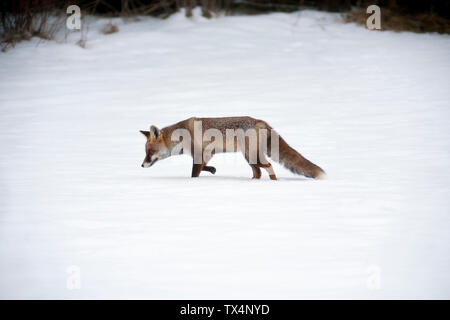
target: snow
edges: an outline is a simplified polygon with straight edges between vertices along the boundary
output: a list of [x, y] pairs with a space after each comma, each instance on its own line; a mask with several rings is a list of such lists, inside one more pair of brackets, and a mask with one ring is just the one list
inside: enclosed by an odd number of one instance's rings
[[[223, 16], [208, 20], [201, 17], [198, 10], [190, 21], [180, 13], [165, 20], [144, 17], [134, 23], [113, 19], [121, 31], [107, 36], [97, 32], [110, 20], [91, 17], [85, 50], [76, 45], [80, 33], [70, 33], [67, 42], [24, 42], [0, 56], [0, 298], [48, 299], [97, 298], [196, 299], [272, 299], [339, 298], [347, 299], [450, 298], [450, 243], [449, 226], [450, 158], [449, 61], [450, 39], [448, 35], [400, 33], [370, 31], [353, 24], [343, 24], [337, 14], [308, 11], [251, 16]], [[230, 116], [247, 115], [266, 120], [300, 153], [326, 170], [327, 180], [317, 181], [296, 176], [274, 163], [279, 181], [270, 181], [265, 171], [260, 181], [251, 180], [252, 171], [240, 154], [217, 155], [211, 162], [217, 169], [216, 176], [204, 171], [198, 179], [190, 179], [191, 159], [185, 155], [169, 158], [148, 169], [141, 168], [145, 141], [138, 130], [147, 130], [152, 123], [160, 128], [192, 116]], [[66, 285], [79, 280], [80, 288]], [[68, 273], [74, 265], [80, 274]]]

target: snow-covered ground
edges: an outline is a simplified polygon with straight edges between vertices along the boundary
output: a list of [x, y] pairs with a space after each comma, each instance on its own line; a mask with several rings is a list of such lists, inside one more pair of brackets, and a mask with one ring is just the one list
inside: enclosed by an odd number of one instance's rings
[[[298, 13], [223, 17], [207, 20], [197, 15], [189, 21], [181, 13], [164, 20], [144, 18], [137, 22], [116, 21], [121, 31], [107, 36], [97, 32], [108, 20], [93, 19], [89, 27], [86, 50], [74, 45], [80, 34], [72, 34], [66, 43], [26, 41], [0, 56], [0, 298], [97, 298], [202, 299], [385, 298], [450, 298], [450, 90], [450, 39], [449, 35], [400, 33], [369, 31], [360, 26], [340, 23], [338, 15], [308, 11]], [[274, 167], [280, 181], [270, 181], [264, 171], [262, 181], [251, 180], [251, 169], [240, 154], [217, 155], [211, 162], [218, 170], [214, 176], [204, 171], [199, 179], [190, 179], [191, 159], [186, 156], [173, 157], [142, 170], [145, 140], [137, 130], [145, 130], [152, 124], [162, 127], [192, 116], [248, 115], [268, 121], [293, 147], [327, 171], [328, 180], [316, 181], [296, 176], [278, 165]], [[81, 288], [67, 289], [78, 280]]]

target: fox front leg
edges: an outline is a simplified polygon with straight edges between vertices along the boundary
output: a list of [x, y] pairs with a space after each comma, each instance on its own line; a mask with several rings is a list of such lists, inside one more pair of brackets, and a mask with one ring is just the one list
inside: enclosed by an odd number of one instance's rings
[[199, 176], [201, 171], [207, 171], [213, 174], [215, 174], [216, 170], [216, 168], [212, 166], [207, 166], [203, 164], [193, 164], [192, 173], [192, 177], [197, 177]]
[[216, 168], [212, 166], [207, 166], [205, 165], [202, 169], [202, 171], [207, 171], [213, 174], [217, 173], [216, 172]]
[[201, 171], [203, 170], [204, 164], [195, 164], [194, 162], [192, 169], [192, 173], [191, 177], [199, 177]]
[[202, 172], [203, 171], [207, 171], [211, 173], [211, 174], [215, 174], [216, 172], [216, 168], [212, 166], [207, 166], [207, 164], [211, 159], [214, 154], [214, 150], [211, 154], [208, 154], [204, 155], [203, 164]]

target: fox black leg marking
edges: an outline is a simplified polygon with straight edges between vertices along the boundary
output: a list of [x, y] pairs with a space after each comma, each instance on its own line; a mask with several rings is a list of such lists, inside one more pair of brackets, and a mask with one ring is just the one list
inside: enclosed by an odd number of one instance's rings
[[202, 170], [204, 166], [204, 164], [193, 164], [192, 171], [192, 173], [191, 177], [199, 177], [200, 173]]
[[217, 173], [216, 172], [216, 168], [212, 166], [207, 166], [207, 164], [211, 159], [214, 154], [214, 153], [208, 156], [205, 156], [203, 160], [204, 162], [203, 166], [202, 171], [207, 171], [213, 174]]
[[205, 165], [202, 169], [202, 171], [207, 171], [213, 174], [217, 173], [216, 172], [216, 168], [212, 166], [207, 166]]

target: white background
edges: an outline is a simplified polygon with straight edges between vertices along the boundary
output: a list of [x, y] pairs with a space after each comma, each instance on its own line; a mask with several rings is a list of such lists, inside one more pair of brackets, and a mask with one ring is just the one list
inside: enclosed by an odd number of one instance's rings
[[[450, 298], [449, 218], [450, 174], [450, 113], [449, 109], [450, 39], [449, 35], [380, 32], [341, 22], [338, 15], [306, 11], [300, 13], [226, 17], [204, 20], [197, 11], [191, 21], [180, 13], [165, 20], [142, 18], [138, 23], [115, 20], [121, 31], [107, 36], [98, 31], [108, 20], [91, 19], [86, 50], [75, 45], [80, 33], [72, 33], [66, 43], [29, 41], [0, 55], [0, 298], [8, 298], [290, 299], [320, 298]], [[327, 171], [328, 180], [316, 181], [294, 175], [278, 165], [274, 165], [279, 181], [270, 181], [264, 171], [262, 181], [251, 180], [251, 169], [240, 154], [218, 155], [211, 162], [217, 169], [216, 176], [204, 171], [198, 179], [190, 179], [191, 159], [185, 155], [167, 159], [148, 169], [141, 169], [145, 140], [139, 132], [153, 124], [163, 127], [192, 116], [231, 116], [248, 115], [265, 120], [279, 132], [291, 146]], [[68, 266], [80, 267], [81, 289], [67, 290]]]

